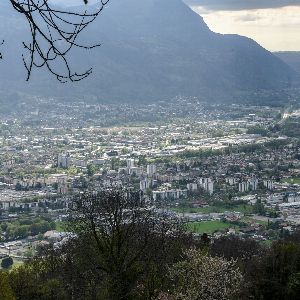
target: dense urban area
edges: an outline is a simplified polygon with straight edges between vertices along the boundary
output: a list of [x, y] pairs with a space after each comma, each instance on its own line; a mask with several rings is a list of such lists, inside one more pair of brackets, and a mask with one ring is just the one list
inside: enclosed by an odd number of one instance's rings
[[95, 191], [111, 187], [124, 187], [137, 191], [146, 202], [169, 215], [180, 219], [195, 236], [206, 233], [215, 238], [229, 235], [246, 236], [267, 244], [296, 230], [300, 224], [300, 157], [299, 124], [300, 112], [293, 105], [287, 109], [246, 105], [212, 105], [200, 103], [195, 99], [174, 99], [172, 103], [162, 102], [146, 105], [94, 105], [83, 103], [64, 104], [55, 99], [36, 99], [34, 106], [39, 105], [40, 109], [23, 108], [26, 112], [20, 116], [3, 114], [1, 118], [0, 158], [1, 166], [0, 176], [1, 242], [0, 254], [3, 258], [9, 255], [17, 266], [34, 255], [41, 245], [62, 240], [66, 234], [64, 225], [69, 205], [74, 194], [89, 190]]

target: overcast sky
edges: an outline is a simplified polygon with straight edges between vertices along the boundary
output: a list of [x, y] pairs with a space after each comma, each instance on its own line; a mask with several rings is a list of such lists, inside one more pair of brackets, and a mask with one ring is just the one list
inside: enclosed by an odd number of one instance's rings
[[[234, 33], [247, 36], [254, 39], [263, 46], [269, 50], [273, 51], [290, 50], [300, 51], [300, 0], [183, 0], [187, 3], [198, 13], [202, 16], [210, 28], [214, 31], [220, 33]], [[83, 0], [51, 0], [52, 2], [68, 4], [78, 4], [83, 2]], [[92, 2], [97, 2], [97, 0], [89, 0]]]
[[300, 0], [184, 0], [188, 3], [194, 5], [199, 5], [208, 9], [215, 10], [226, 10], [224, 11], [233, 10], [243, 10], [273, 8], [279, 8], [289, 6], [295, 6], [300, 5]]
[[247, 36], [254, 39], [267, 49], [272, 51], [291, 50], [300, 51], [300, 0], [186, 0], [193, 8], [197, 12], [203, 16], [205, 21], [213, 31], [221, 33], [235, 33]]

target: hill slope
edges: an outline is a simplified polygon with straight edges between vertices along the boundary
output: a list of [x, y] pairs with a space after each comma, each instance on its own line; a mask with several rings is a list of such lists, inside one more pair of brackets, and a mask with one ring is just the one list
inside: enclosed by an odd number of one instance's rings
[[293, 69], [300, 74], [300, 52], [294, 51], [285, 51], [281, 52], [275, 52], [274, 54], [288, 65]]
[[99, 99], [110, 101], [152, 101], [171, 98], [179, 95], [200, 97], [210, 95], [221, 98], [225, 95], [229, 95], [234, 91], [250, 91], [264, 89], [282, 89], [291, 86], [296, 77], [296, 72], [278, 58], [250, 39], [236, 35], [224, 35], [212, 33], [202, 19], [180, 0], [114, 0], [84, 35], [84, 42], [101, 41], [103, 46], [91, 52], [79, 51], [73, 52], [73, 64], [76, 70], [94, 66], [93, 76], [77, 84], [59, 84], [45, 72], [36, 70], [29, 84], [24, 83], [25, 75], [20, 55], [20, 42], [26, 33], [19, 15], [12, 16], [12, 9], [2, 4], [0, 8], [0, 32], [5, 32], [6, 43], [3, 49], [6, 61], [0, 63], [0, 90], [29, 91], [33, 94], [75, 96], [95, 96]]

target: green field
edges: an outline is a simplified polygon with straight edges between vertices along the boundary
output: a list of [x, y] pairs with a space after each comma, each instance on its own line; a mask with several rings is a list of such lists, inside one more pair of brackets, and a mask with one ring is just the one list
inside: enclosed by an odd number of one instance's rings
[[191, 208], [185, 207], [181, 208], [181, 207], [172, 208], [173, 211], [180, 213], [198, 213], [203, 214], [216, 213], [223, 213], [226, 211], [233, 211], [242, 213], [246, 214], [250, 214], [254, 211], [251, 205], [243, 204], [239, 204], [241, 205], [225, 206], [227, 205], [221, 206], [212, 206], [200, 208]]
[[187, 224], [187, 230], [188, 230], [195, 233], [206, 233], [211, 234], [217, 231], [219, 231], [224, 230], [235, 226], [232, 225], [221, 221], [204, 221], [202, 222], [192, 222]]
[[295, 184], [299, 184], [300, 186], [300, 178], [298, 177], [292, 177], [290, 178], [286, 178], [281, 181], [284, 183]]

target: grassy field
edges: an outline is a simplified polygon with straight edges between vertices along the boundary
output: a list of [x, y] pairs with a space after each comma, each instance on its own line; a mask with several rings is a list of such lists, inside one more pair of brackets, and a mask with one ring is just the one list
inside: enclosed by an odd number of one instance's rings
[[266, 222], [268, 221], [258, 220], [253, 217], [242, 217], [241, 220], [242, 222], [249, 223], [257, 223], [261, 225], [266, 226], [268, 225], [268, 222]]
[[252, 206], [251, 205], [241, 204], [242, 205], [228, 206], [212, 206], [200, 208], [183, 208], [175, 207], [177, 208], [172, 208], [173, 211], [180, 213], [200, 213], [204, 214], [215, 213], [223, 213], [226, 211], [233, 211], [247, 214], [251, 214], [253, 210]]
[[186, 225], [188, 230], [195, 233], [206, 233], [211, 234], [217, 231], [224, 230], [235, 226], [232, 225], [221, 221], [206, 221], [204, 222], [193, 222], [189, 223]]
[[299, 184], [300, 186], [300, 178], [298, 177], [293, 177], [291, 178], [286, 178], [281, 181], [284, 183], [295, 184]]

